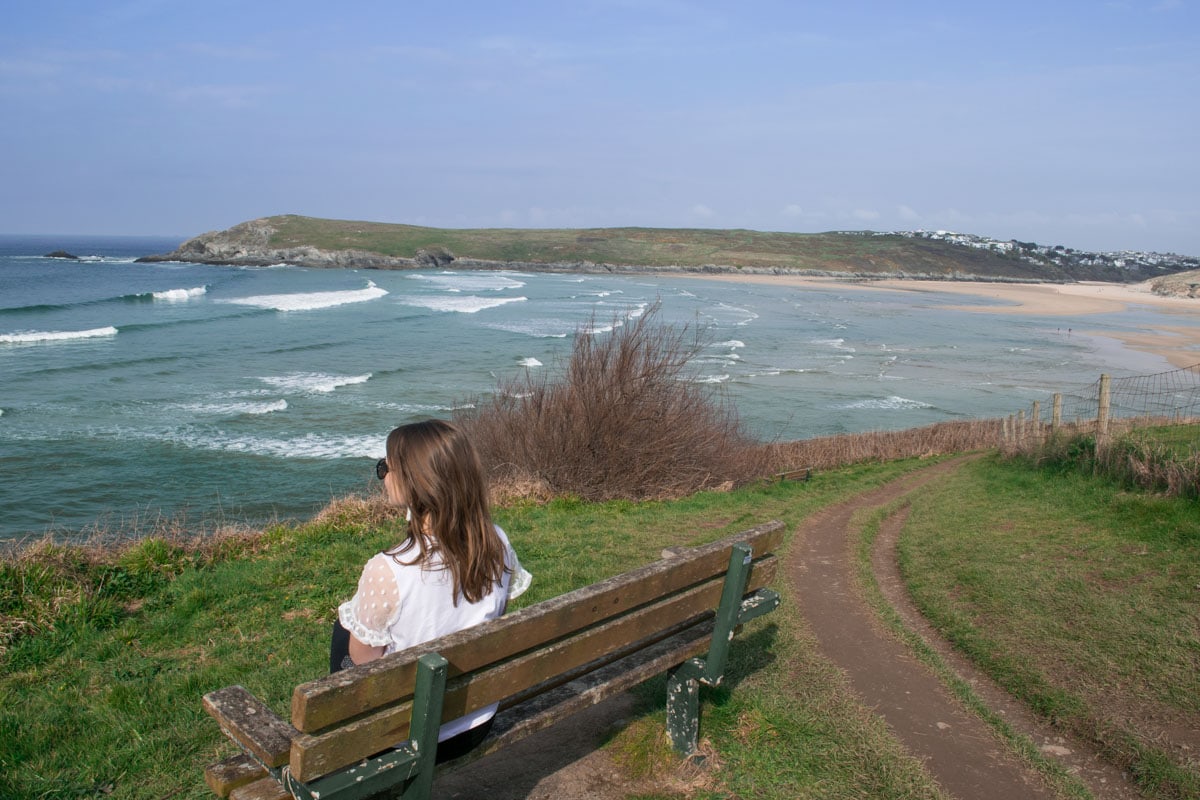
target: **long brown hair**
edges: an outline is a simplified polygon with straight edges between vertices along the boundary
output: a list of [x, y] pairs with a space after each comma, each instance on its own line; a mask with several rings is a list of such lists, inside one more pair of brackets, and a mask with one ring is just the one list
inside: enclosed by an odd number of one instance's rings
[[475, 449], [460, 429], [448, 422], [434, 419], [401, 426], [390, 432], [387, 441], [388, 468], [397, 472], [403, 500], [411, 510], [408, 539], [388, 552], [394, 558], [416, 548], [417, 554], [409, 564], [424, 564], [431, 555], [440, 553], [445, 568], [452, 573], [454, 605], [462, 595], [470, 603], [478, 602], [500, 582], [505, 570], [505, 549], [492, 523], [482, 466]]

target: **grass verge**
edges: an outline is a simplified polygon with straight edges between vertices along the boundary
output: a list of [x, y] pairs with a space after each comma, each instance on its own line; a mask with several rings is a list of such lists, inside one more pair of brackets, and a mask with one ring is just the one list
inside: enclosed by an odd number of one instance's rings
[[920, 611], [955, 645], [1009, 691], [1057, 726], [1096, 743], [1113, 763], [1129, 771], [1149, 798], [1200, 797], [1200, 764], [1196, 742], [1200, 724], [1200, 519], [1193, 501], [1124, 491], [1104, 478], [1070, 473], [1054, 475], [993, 458], [972, 463], [950, 478], [917, 494], [900, 545], [900, 566]]
[[915, 657], [931, 669], [957, 700], [989, 726], [997, 737], [1015, 754], [1028, 765], [1038, 771], [1060, 797], [1084, 800], [1093, 796], [1085, 785], [1055, 762], [1045, 757], [1028, 737], [1018, 732], [984, 702], [967, 681], [963, 680], [919, 634], [907, 627], [900, 616], [882, 594], [872, 568], [872, 551], [884, 521], [908, 501], [900, 501], [869, 513], [864, 520], [854, 519], [858, 533], [857, 546], [857, 571], [867, 602], [889, 630], [909, 647]]

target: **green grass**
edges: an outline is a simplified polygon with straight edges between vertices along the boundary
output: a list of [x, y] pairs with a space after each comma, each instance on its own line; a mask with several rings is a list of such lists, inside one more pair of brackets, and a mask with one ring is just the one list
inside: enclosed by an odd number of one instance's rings
[[1200, 424], [1174, 424], [1139, 427], [1134, 429], [1126, 436], [1130, 441], [1156, 450], [1160, 457], [1181, 461], [1196, 457], [1200, 452]]
[[[352, 515], [330, 521], [271, 529], [253, 540], [233, 542], [200, 558], [163, 542], [146, 542], [106, 564], [76, 563], [64, 552], [42, 571], [28, 567], [3, 577], [0, 611], [8, 619], [41, 602], [46, 608], [41, 631], [17, 636], [0, 663], [0, 798], [208, 798], [201, 776], [204, 765], [235, 751], [199, 706], [202, 693], [239, 682], [285, 716], [293, 686], [326, 671], [328, 633], [336, 604], [350, 595], [365, 558], [393, 541], [394, 528], [354, 524]], [[1133, 725], [1118, 726], [1103, 713], [1116, 707], [1162, 709], [1193, 725], [1200, 717], [1198, 614], [1200, 519], [1194, 503], [1120, 491], [1097, 477], [1045, 472], [985, 459], [918, 493], [902, 541], [903, 570], [921, 607], [952, 640], [1008, 688], [1066, 728], [1099, 737], [1115, 758], [1138, 774], [1151, 797], [1182, 797], [1198, 793], [1197, 766], [1156, 747]], [[701, 740], [714, 757], [699, 779], [681, 778], [665, 743], [662, 678], [640, 689], [640, 713], [608, 746], [630, 777], [649, 776], [643, 797], [846, 798], [938, 798], [937, 787], [873, 714], [856, 703], [841, 674], [820, 657], [781, 576], [784, 607], [747, 627], [734, 643], [725, 687], [703, 693]], [[662, 547], [699, 544], [777, 517], [793, 526], [817, 509], [880, 485], [924, 463], [913, 460], [817, 473], [812, 482], [762, 485], [668, 502], [590, 504], [568, 498], [542, 505], [518, 504], [498, 510], [497, 520], [509, 533], [536, 582], [517, 605], [536, 602], [659, 558]], [[92, 587], [73, 594], [64, 590], [72, 581]]]
[[944, 276], [959, 273], [987, 276], [1063, 278], [1046, 265], [1040, 267], [996, 253], [960, 247], [939, 241], [915, 239], [896, 235], [767, 232], [739, 229], [687, 229], [629, 228], [578, 229], [448, 229], [370, 222], [334, 220], [287, 215], [268, 218], [275, 230], [269, 245], [280, 248], [309, 245], [328, 250], [357, 249], [398, 257], [415, 257], [419, 250], [445, 249], [460, 258], [541, 263], [566, 263], [585, 262], [652, 267], [719, 265], [737, 267], [774, 267], [799, 270], [874, 273], [901, 272]]
[[[351, 595], [362, 563], [394, 538], [394, 532], [329, 523], [270, 529], [256, 544], [230, 556], [171, 569], [172, 575], [114, 600], [93, 593], [73, 602], [69, 597], [43, 632], [17, 638], [6, 654], [0, 684], [0, 797], [202, 798], [210, 795], [201, 778], [204, 765], [234, 750], [199, 706], [203, 692], [240, 683], [286, 717], [293, 686], [326, 671], [328, 633], [337, 603]], [[536, 602], [656, 559], [664, 546], [699, 544], [778, 516], [793, 524], [813, 508], [869, 488], [914, 466], [912, 461], [821, 474], [812, 482], [753, 487], [730, 493], [705, 493], [677, 502], [588, 504], [568, 499], [499, 509], [496, 520], [507, 530], [536, 581], [518, 605]], [[871, 782], [887, 783], [891, 774], [915, 767], [888, 766], [878, 775], [874, 757], [863, 757], [852, 768], [836, 761], [806, 780], [822, 784], [822, 770], [865, 772]], [[132, 561], [177, 563], [156, 543]], [[864, 711], [845, 736], [864, 737], [873, 724]], [[885, 744], [876, 746], [902, 765], [906, 758]], [[754, 643], [736, 650], [744, 658], [756, 658]], [[772, 634], [778, 646], [797, 647], [789, 638]], [[809, 726], [832, 729], [837, 726], [818, 717]], [[858, 785], [863, 779], [853, 775], [832, 782]], [[723, 716], [718, 710], [710, 727], [718, 730]]]
[[1133, 773], [1150, 797], [1184, 797], [1200, 795], [1200, 766], [1194, 753], [1166, 750], [1158, 741], [1152, 720], [1172, 720], [1190, 730], [1200, 729], [1200, 517], [1194, 501], [1121, 491], [1105, 479], [1069, 473], [1053, 474], [1030, 470], [1017, 463], [983, 460], [918, 495], [900, 544], [901, 569], [922, 612], [959, 648], [1040, 714], [1069, 731], [1094, 739], [1114, 761]]

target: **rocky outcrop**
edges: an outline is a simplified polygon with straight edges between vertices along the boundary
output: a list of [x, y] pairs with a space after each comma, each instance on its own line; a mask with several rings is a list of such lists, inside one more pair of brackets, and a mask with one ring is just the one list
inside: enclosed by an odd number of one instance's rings
[[45, 254], [44, 258], [51, 258], [73, 260], [80, 260], [79, 256], [70, 253], [62, 250], [55, 250], [55, 251]]
[[175, 261], [238, 266], [266, 266], [284, 264], [317, 268], [409, 269], [423, 265], [415, 259], [398, 258], [360, 250], [324, 250], [309, 245], [285, 248], [271, 247], [270, 240], [275, 230], [268, 220], [260, 219], [242, 223], [224, 231], [215, 231], [202, 234], [186, 241], [176, 250], [170, 253], [140, 257], [138, 262], [154, 262]]
[[1153, 293], [1164, 296], [1177, 297], [1200, 298], [1200, 270], [1192, 270], [1158, 278], [1150, 282], [1150, 288]]

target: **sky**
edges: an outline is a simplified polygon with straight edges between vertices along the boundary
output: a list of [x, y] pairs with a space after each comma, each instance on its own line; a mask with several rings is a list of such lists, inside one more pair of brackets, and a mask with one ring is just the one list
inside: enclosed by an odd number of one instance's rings
[[41, 0], [6, 4], [0, 37], [0, 233], [195, 235], [250, 219], [283, 213], [445, 227], [695, 227], [807, 232], [835, 230], [946, 230], [1093, 250], [1148, 250], [1200, 256], [1200, 0], [929, 2], [643, 0], [260, 2], [252, 0]]

